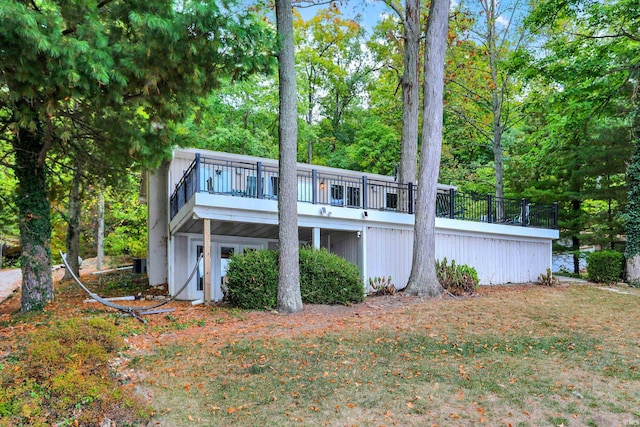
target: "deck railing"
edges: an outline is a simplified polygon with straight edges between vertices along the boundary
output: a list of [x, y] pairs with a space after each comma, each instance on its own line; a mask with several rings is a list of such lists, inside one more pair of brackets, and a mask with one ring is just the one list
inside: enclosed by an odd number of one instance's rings
[[[297, 202], [369, 210], [385, 210], [411, 214], [415, 212], [416, 186], [411, 183], [406, 184], [369, 178], [327, 173], [313, 169], [297, 173]], [[277, 200], [279, 179], [277, 167], [258, 162], [254, 163], [203, 157], [198, 154], [178, 183], [170, 199], [170, 214], [171, 220], [196, 192], [205, 192], [240, 197]], [[522, 199], [497, 198], [491, 195], [465, 194], [451, 189], [438, 192], [436, 200], [436, 216], [445, 218], [539, 228], [556, 229], [558, 222], [558, 206], [535, 203]]]

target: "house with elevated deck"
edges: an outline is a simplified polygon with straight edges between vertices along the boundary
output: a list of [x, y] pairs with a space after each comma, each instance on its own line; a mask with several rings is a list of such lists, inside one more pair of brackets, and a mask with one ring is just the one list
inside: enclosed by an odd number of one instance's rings
[[[176, 149], [171, 160], [146, 177], [142, 194], [148, 206], [148, 245], [147, 268], [150, 285], [168, 283], [169, 291], [173, 296], [195, 271], [186, 287], [177, 297], [184, 300], [222, 300], [227, 263], [234, 253], [258, 249], [278, 249], [278, 160], [195, 149]], [[392, 177], [307, 164], [297, 164], [298, 226], [300, 243], [328, 250], [357, 265], [366, 284], [369, 278], [390, 277], [397, 287], [404, 287], [411, 270], [416, 185], [399, 183]], [[439, 185], [436, 203], [436, 258], [476, 267], [482, 285], [532, 282], [551, 267], [553, 240], [558, 238], [557, 205], [545, 205], [526, 200], [497, 199], [491, 195], [463, 194], [451, 186]]]

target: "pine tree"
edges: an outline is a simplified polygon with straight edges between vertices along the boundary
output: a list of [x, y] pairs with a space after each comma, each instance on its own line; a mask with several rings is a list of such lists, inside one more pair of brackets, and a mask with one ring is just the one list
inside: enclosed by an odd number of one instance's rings
[[171, 124], [184, 118], [193, 102], [218, 84], [221, 77], [239, 78], [273, 64], [272, 48], [275, 39], [267, 24], [241, 10], [235, 10], [231, 1], [211, 0], [181, 2], [179, 8], [170, 0], [124, 2], [80, 0], [45, 0], [34, 2], [5, 0], [0, 6], [0, 128], [13, 130], [2, 134], [10, 143], [15, 153], [14, 173], [19, 183], [17, 191], [22, 257], [21, 261], [23, 276], [22, 311], [40, 308], [53, 297], [49, 243], [51, 237], [50, 210], [47, 195], [48, 172], [47, 155], [54, 147], [64, 147], [72, 136], [71, 128], [89, 129], [98, 150], [112, 161], [154, 165], [169, 154], [174, 140]]

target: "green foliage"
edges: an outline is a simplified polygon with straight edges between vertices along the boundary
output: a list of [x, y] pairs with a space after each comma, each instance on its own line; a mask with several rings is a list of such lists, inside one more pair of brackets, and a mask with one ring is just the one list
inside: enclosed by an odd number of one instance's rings
[[276, 297], [278, 277], [278, 252], [266, 250], [259, 251], [249, 251], [243, 254], [235, 254], [228, 265], [227, 270], [227, 290], [226, 297], [231, 304], [238, 307], [248, 309], [269, 309], [276, 306]]
[[461, 265], [457, 265], [453, 259], [449, 266], [446, 257], [442, 261], [436, 259], [436, 273], [441, 286], [447, 291], [456, 296], [467, 294], [471, 294], [475, 292], [479, 283], [479, 278], [476, 269], [465, 264]]
[[591, 252], [587, 257], [587, 263], [588, 279], [591, 281], [601, 283], [613, 283], [622, 279], [624, 272], [624, 255], [620, 252], [609, 250]]
[[[319, 250], [304, 248], [300, 250], [300, 284], [303, 303], [316, 304], [346, 304], [363, 301], [364, 291], [358, 268], [342, 258], [323, 249]], [[278, 255], [276, 251], [263, 250], [261, 251], [250, 251], [244, 254], [237, 254], [233, 256], [228, 266], [227, 275], [228, 280], [226, 297], [232, 305], [247, 309], [273, 309], [276, 305], [276, 297], [278, 277]]]
[[345, 304], [360, 302], [364, 299], [364, 289], [359, 270], [356, 266], [339, 256], [331, 253], [324, 249], [316, 250], [309, 248], [302, 248], [300, 252], [300, 275], [301, 293], [303, 302], [311, 304]]
[[636, 138], [636, 144], [633, 156], [627, 170], [628, 197], [626, 215], [625, 213], [626, 246], [626, 256], [630, 259], [640, 254], [640, 133]]
[[[226, 78], [241, 79], [253, 73], [272, 69], [275, 63], [276, 38], [270, 25], [231, 0], [183, 1], [178, 8], [172, 0], [145, 2], [97, 2], [46, 0], [35, 2], [8, 0], [0, 3], [0, 106], [0, 128], [15, 153], [15, 172], [19, 183], [17, 200], [23, 252], [22, 267], [28, 273], [23, 284], [23, 311], [42, 305], [53, 296], [53, 284], [49, 278], [51, 228], [47, 195], [48, 178], [52, 170], [46, 154], [59, 153], [78, 155], [86, 170], [105, 179], [132, 166], [153, 167], [168, 156], [176, 140], [175, 124], [187, 118], [198, 100]], [[2, 153], [3, 162], [11, 158]], [[129, 248], [133, 253], [141, 248]]]
[[105, 200], [105, 254], [114, 256], [127, 254], [135, 257], [142, 258], [146, 256], [147, 224], [147, 206], [138, 202], [138, 190], [135, 183], [137, 175], [134, 175], [129, 182], [129, 186], [110, 189]]
[[118, 386], [116, 378], [109, 368], [109, 362], [123, 346], [123, 340], [115, 326], [101, 318], [78, 319], [74, 318], [53, 325], [45, 330], [35, 331], [29, 335], [25, 347], [21, 350], [16, 359], [0, 365], [0, 425], [73, 425], [97, 425], [106, 417], [124, 423], [141, 421], [148, 416], [148, 409], [128, 390]]
[[391, 276], [387, 277], [389, 278], [381, 277], [369, 278], [369, 295], [382, 295], [393, 294], [396, 292], [396, 288], [392, 281]]

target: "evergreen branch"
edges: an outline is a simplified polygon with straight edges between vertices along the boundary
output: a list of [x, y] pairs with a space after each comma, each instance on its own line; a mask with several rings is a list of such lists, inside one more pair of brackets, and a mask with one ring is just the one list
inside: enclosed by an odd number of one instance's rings
[[41, 10], [37, 5], [35, 2], [35, 0], [31, 0], [31, 4], [35, 11], [39, 12], [40, 14]]
[[[68, 28], [62, 31], [62, 36], [66, 36], [73, 33], [77, 31], [77, 26], [73, 26]], [[96, 5], [96, 9], [99, 10], [101, 9], [110, 3], [114, 1], [115, 0], [104, 0], [102, 1]], [[34, 0], [32, 0], [33, 3]]]

